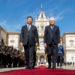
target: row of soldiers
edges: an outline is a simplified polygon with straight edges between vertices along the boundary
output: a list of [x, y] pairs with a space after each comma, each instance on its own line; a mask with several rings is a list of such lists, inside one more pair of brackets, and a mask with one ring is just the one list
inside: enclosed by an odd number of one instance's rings
[[19, 50], [12, 48], [14, 47], [8, 46], [0, 45], [0, 67], [6, 68], [7, 67], [20, 67], [24, 66], [24, 53]]

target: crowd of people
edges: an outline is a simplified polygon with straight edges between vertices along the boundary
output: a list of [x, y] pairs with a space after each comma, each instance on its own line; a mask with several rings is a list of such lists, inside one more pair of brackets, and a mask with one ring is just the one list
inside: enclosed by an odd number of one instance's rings
[[14, 47], [8, 46], [0, 45], [0, 67], [6, 68], [9, 67], [20, 67], [24, 66], [24, 53], [19, 50], [12, 48]]

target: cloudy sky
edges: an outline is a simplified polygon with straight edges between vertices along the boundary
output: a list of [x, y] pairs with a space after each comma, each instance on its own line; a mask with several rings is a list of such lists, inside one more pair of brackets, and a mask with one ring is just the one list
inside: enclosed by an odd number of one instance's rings
[[44, 10], [47, 17], [49, 17], [54, 16], [56, 19], [56, 26], [57, 24], [60, 28], [61, 34], [65, 33], [66, 32], [75, 32], [75, 0], [0, 0], [0, 25], [1, 25], [8, 31], [13, 32], [11, 31], [16, 32], [14, 31], [19, 32], [20, 32], [20, 28], [25, 24], [25, 21], [24, 21], [27, 16], [31, 15], [34, 19], [37, 18], [37, 17], [39, 14], [41, 6], [42, 3], [43, 7], [43, 11]]

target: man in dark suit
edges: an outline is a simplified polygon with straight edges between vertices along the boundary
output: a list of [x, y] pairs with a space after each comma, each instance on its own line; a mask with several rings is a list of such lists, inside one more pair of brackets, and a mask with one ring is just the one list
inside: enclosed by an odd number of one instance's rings
[[20, 41], [22, 42], [21, 45], [23, 44], [25, 52], [25, 59], [26, 63], [24, 64], [26, 64], [26, 68], [29, 69], [33, 69], [35, 65], [36, 61], [36, 44], [38, 47], [39, 42], [38, 37], [38, 33], [37, 28], [33, 25], [32, 24], [33, 18], [30, 16], [28, 16], [27, 19], [27, 25], [24, 25], [21, 30], [21, 37]]
[[58, 44], [60, 41], [60, 32], [59, 27], [55, 25], [55, 22], [54, 17], [51, 17], [49, 23], [50, 21], [50, 25], [45, 27], [44, 37], [45, 49], [46, 55], [47, 53], [48, 63], [49, 64], [48, 68], [51, 68], [51, 62], [52, 64], [52, 68], [56, 68], [56, 50], [58, 46]]

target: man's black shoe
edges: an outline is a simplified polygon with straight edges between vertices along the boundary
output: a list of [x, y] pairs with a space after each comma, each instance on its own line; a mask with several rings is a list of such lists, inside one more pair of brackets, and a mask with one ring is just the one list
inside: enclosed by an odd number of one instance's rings
[[52, 69], [55, 69], [57, 67], [53, 66]]
[[51, 69], [51, 66], [48, 66], [48, 69]]

